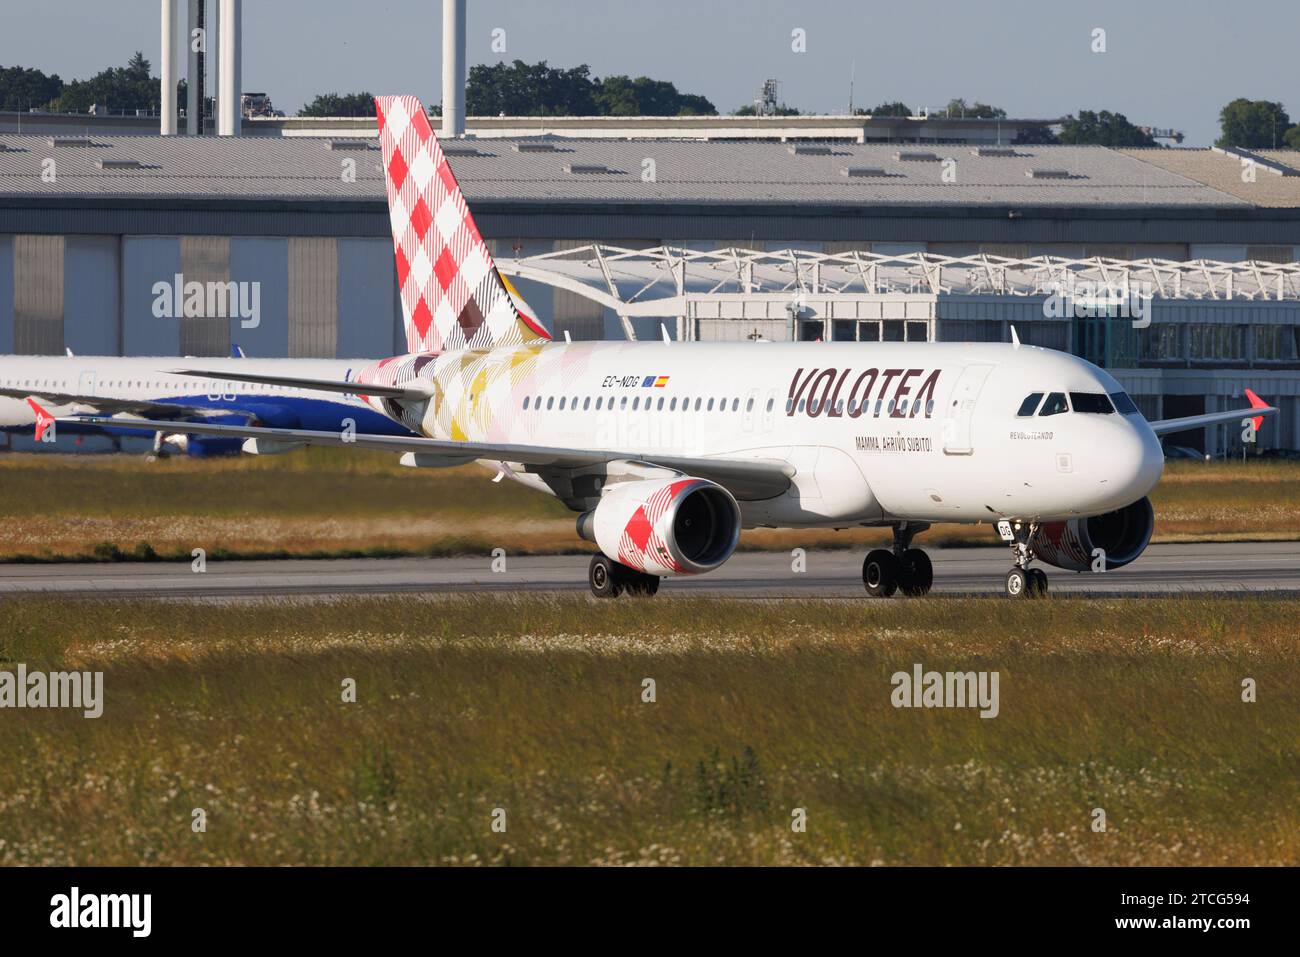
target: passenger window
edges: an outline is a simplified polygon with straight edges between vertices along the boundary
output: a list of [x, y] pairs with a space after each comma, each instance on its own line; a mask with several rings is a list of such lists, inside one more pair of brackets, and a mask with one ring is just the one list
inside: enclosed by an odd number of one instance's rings
[[591, 399], [589, 396], [584, 399], [582, 408], [586, 412], [590, 407], [591, 403]]
[[771, 398], [767, 401], [766, 410], [769, 413], [773, 411], [774, 403], [774, 399]]
[[1139, 414], [1139, 409], [1125, 391], [1120, 391], [1109, 395], [1116, 409], [1122, 415], [1134, 415]]
[[656, 409], [658, 411], [662, 411], [664, 407], [664, 399], [661, 395], [657, 400]]
[[1045, 401], [1039, 413], [1040, 416], [1049, 416], [1064, 413], [1069, 411], [1067, 401], [1064, 393], [1050, 393]]
[[1085, 393], [1073, 392], [1069, 394], [1074, 412], [1097, 414], [1112, 414], [1114, 410], [1109, 398], [1103, 393]]
[[670, 411], [675, 411], [677, 406], [677, 398], [673, 397], [671, 400], [669, 405]]
[[523, 400], [523, 409], [528, 411], [530, 403], [530, 397], [525, 397]]
[[1026, 417], [1033, 416], [1039, 405], [1043, 397], [1043, 393], [1039, 392], [1035, 392], [1028, 395], [1022, 403], [1017, 413], [1017, 417]]

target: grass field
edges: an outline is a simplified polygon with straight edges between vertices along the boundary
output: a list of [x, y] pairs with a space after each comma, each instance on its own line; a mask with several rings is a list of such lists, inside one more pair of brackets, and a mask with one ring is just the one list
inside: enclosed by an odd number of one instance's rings
[[[1092, 864], [1300, 864], [1300, 687], [1294, 628], [1300, 601], [1214, 598], [1135, 602], [930, 600], [924, 603], [746, 602], [687, 599], [598, 603], [582, 598], [361, 599], [312, 604], [83, 603], [24, 598], [0, 603], [0, 668], [103, 670], [106, 702], [97, 721], [66, 711], [0, 711], [0, 862], [11, 864]], [[918, 663], [928, 670], [992, 670], [1000, 675], [1000, 714], [986, 721], [972, 711], [892, 708], [890, 675]], [[1258, 702], [1241, 701], [1246, 677], [1258, 683]], [[807, 809], [807, 832], [791, 830], [794, 809]], [[195, 807], [207, 812], [206, 833], [190, 828]], [[340, 700], [347, 678], [356, 681], [357, 702]], [[506, 833], [490, 828], [497, 808], [505, 811]], [[655, 681], [655, 702], [641, 700], [646, 677]], [[1092, 830], [1096, 807], [1106, 814], [1106, 831]]]
[[[283, 456], [196, 460], [178, 458], [148, 464], [137, 456], [86, 456], [11, 454], [0, 456], [0, 517], [7, 518], [8, 533], [0, 542], [0, 560], [185, 558], [198, 546], [212, 557], [238, 557], [486, 554], [500, 546], [515, 554], [585, 550], [574, 533], [573, 515], [554, 500], [506, 481], [494, 485], [489, 472], [475, 465], [445, 471], [400, 468], [391, 454], [316, 448]], [[1156, 541], [1300, 539], [1300, 462], [1172, 462], [1153, 497], [1157, 518]], [[755, 530], [742, 534], [741, 548], [862, 547], [888, 537], [880, 530], [794, 532]], [[996, 544], [996, 534], [986, 526], [936, 526], [920, 542], [934, 544]]]

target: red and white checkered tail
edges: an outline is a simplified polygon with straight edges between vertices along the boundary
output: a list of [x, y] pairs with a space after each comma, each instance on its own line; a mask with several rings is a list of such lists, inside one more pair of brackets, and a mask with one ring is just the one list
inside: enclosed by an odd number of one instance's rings
[[518, 295], [505, 284], [480, 234], [421, 103], [414, 96], [380, 96], [375, 99], [408, 350], [414, 353], [524, 343], [551, 338]]

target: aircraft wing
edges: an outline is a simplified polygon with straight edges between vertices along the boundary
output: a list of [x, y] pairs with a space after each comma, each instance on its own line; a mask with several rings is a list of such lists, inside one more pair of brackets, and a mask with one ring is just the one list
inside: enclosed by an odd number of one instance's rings
[[343, 446], [401, 453], [409, 452], [461, 460], [487, 459], [545, 468], [577, 468], [615, 461], [645, 462], [715, 481], [741, 500], [758, 500], [779, 495], [787, 489], [796, 469], [785, 460], [681, 456], [523, 445], [450, 441], [418, 437], [390, 436], [279, 428], [227, 425], [199, 422], [139, 420], [90, 416], [74, 419], [79, 422], [147, 430], [258, 439], [280, 442]]
[[[71, 420], [86, 423], [85, 415], [102, 412], [112, 414], [131, 413], [149, 418], [182, 418], [188, 416], [203, 418], [216, 415], [229, 416], [233, 412], [229, 409], [211, 408], [139, 399], [126, 399], [58, 392], [30, 387], [21, 389], [0, 388], [0, 395], [18, 399], [38, 398], [50, 405], [61, 406], [69, 405], [86, 407], [92, 411], [67, 417]], [[102, 424], [117, 425], [116, 420]]]
[[1253, 419], [1256, 432], [1260, 429], [1264, 417], [1275, 414], [1279, 411], [1276, 407], [1269, 406], [1250, 389], [1246, 389], [1245, 393], [1251, 404], [1250, 408], [1231, 411], [1209, 413], [1172, 419], [1159, 420], [1148, 423], [1157, 435], [1223, 423], [1239, 422], [1247, 418]]
[[419, 401], [430, 398], [433, 394], [433, 384], [420, 379], [407, 385], [384, 385], [351, 381], [290, 377], [255, 373], [185, 369], [172, 370], [171, 374], [192, 376], [219, 381], [237, 381], [311, 390]]

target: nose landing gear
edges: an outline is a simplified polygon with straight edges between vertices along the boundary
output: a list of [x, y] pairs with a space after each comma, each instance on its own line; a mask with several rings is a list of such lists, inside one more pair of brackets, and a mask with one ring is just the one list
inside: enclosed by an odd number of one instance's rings
[[894, 541], [892, 549], [875, 549], [868, 553], [863, 563], [862, 574], [865, 590], [873, 597], [889, 597], [899, 591], [910, 598], [928, 594], [933, 584], [933, 570], [931, 560], [923, 550], [910, 547], [912, 538], [929, 527], [928, 523], [902, 523], [893, 527]]
[[1013, 552], [1015, 565], [1007, 574], [1005, 581], [1006, 595], [1012, 598], [1035, 598], [1047, 596], [1048, 591], [1048, 576], [1040, 569], [1029, 567], [1029, 563], [1034, 559], [1033, 542], [1039, 527], [1036, 522], [1025, 523], [1018, 520], [1003, 520], [998, 522], [998, 529], [1001, 536], [1010, 546]]

